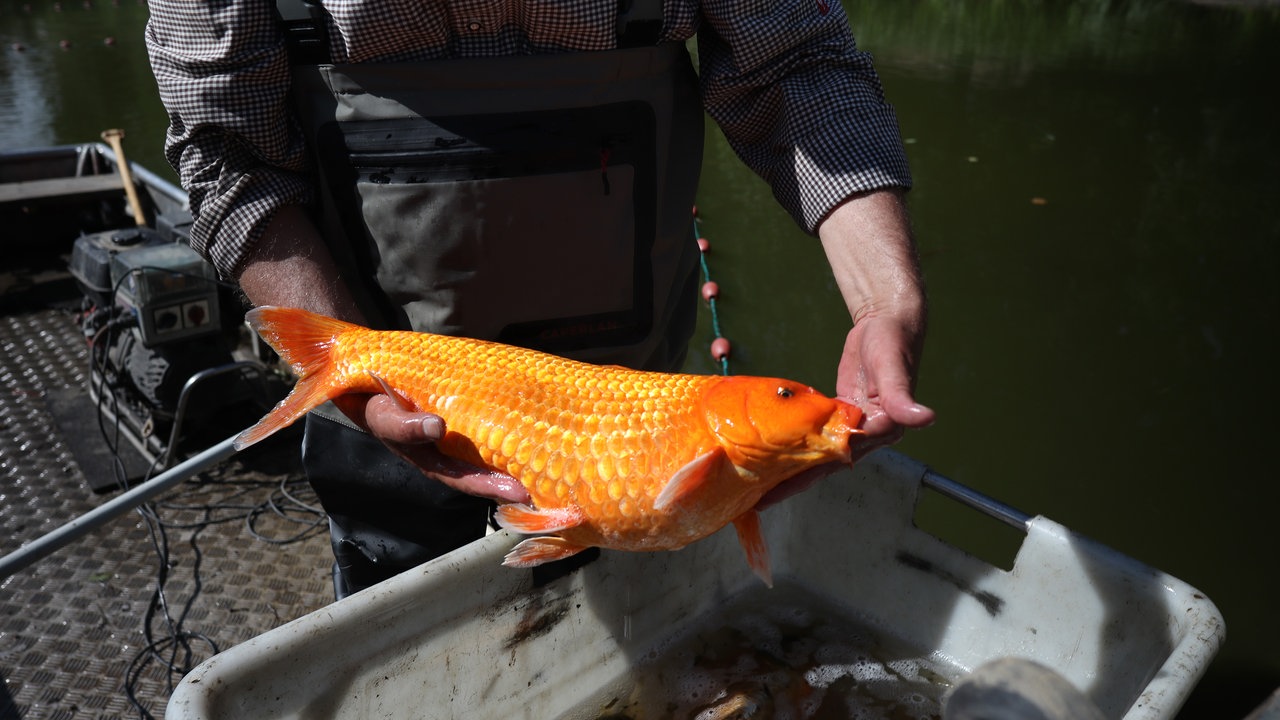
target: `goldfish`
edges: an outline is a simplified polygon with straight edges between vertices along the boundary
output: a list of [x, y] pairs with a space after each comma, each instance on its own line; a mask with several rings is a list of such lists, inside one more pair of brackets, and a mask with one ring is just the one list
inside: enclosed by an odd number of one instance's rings
[[495, 513], [501, 527], [527, 536], [503, 558], [505, 567], [530, 567], [571, 556], [590, 547], [629, 551], [676, 550], [733, 524], [752, 570], [771, 585], [770, 564], [755, 505], [769, 490], [806, 469], [833, 461], [851, 462], [850, 439], [860, 434], [861, 410], [800, 383], [777, 378], [651, 372], [591, 364], [490, 341], [410, 331], [379, 331], [298, 309], [263, 306], [247, 313], [249, 324], [290, 365], [297, 380], [291, 392], [258, 423], [238, 435], [233, 444], [241, 450], [286, 427], [322, 403], [347, 393], [388, 393], [406, 408], [440, 415], [447, 429], [437, 445], [443, 455], [518, 479], [527, 491], [531, 502], [502, 504]]

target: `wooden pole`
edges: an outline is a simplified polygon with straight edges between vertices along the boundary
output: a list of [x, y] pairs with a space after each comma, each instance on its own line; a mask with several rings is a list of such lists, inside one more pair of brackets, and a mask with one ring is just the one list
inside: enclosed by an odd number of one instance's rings
[[128, 163], [125, 156], [121, 141], [124, 136], [124, 131], [120, 129], [109, 129], [102, 132], [102, 138], [109, 143], [115, 155], [116, 165], [122, 181], [137, 226], [147, 226], [147, 221], [141, 205]]

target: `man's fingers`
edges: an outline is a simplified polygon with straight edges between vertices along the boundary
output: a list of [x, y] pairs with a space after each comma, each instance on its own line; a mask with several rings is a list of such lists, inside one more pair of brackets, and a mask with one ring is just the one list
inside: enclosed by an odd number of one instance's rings
[[386, 441], [401, 444], [418, 444], [436, 442], [443, 437], [445, 428], [443, 420], [439, 416], [405, 409], [393, 398], [383, 395], [376, 395], [371, 398], [365, 408], [364, 420], [370, 433]]
[[435, 447], [435, 443], [444, 437], [446, 428], [442, 419], [437, 415], [409, 410], [395, 398], [384, 395], [344, 395], [334, 400], [340, 409], [356, 423], [381, 440], [398, 456], [417, 467], [426, 475], [465, 493], [502, 502], [530, 502], [529, 494], [517, 479], [505, 474], [489, 471], [444, 455]]
[[936, 419], [936, 412], [928, 407], [914, 401], [908, 397], [893, 401], [886, 405], [886, 412], [893, 421], [902, 427], [921, 428], [931, 425]]
[[899, 426], [911, 428], [921, 428], [932, 424], [936, 418], [935, 412], [930, 408], [915, 401], [904, 364], [891, 364], [880, 367], [880, 372], [874, 374], [888, 376], [869, 383], [871, 386], [869, 399], [877, 405], [890, 421]]
[[[862, 369], [855, 377], [867, 405], [878, 409], [886, 418], [880, 422], [888, 422], [898, 426], [913, 428], [925, 427], [935, 420], [934, 410], [915, 401], [913, 394], [914, 350], [906, 333], [893, 323], [877, 318], [859, 338], [857, 327], [851, 334], [845, 350], [856, 352]], [[868, 424], [874, 426], [873, 418], [869, 418]]]
[[425, 475], [465, 493], [498, 501], [528, 503], [530, 499], [528, 492], [519, 481], [509, 475], [485, 470], [442, 454], [431, 445], [391, 445], [392, 450], [404, 459], [420, 468]]

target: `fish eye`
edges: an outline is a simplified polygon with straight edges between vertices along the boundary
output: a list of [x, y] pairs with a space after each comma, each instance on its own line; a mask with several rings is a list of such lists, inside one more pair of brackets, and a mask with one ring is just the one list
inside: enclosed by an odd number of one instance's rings
[[784, 386], [779, 386], [777, 389], [777, 396], [784, 399], [792, 397], [794, 394], [792, 390]]

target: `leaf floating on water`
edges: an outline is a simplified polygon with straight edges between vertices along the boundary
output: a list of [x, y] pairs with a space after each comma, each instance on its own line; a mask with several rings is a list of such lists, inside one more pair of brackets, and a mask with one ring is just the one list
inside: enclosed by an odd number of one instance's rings
[[1042, 197], [1033, 197], [1030, 202], [1034, 205], [1040, 206], [1047, 205], [1048, 203], [1047, 199]]

